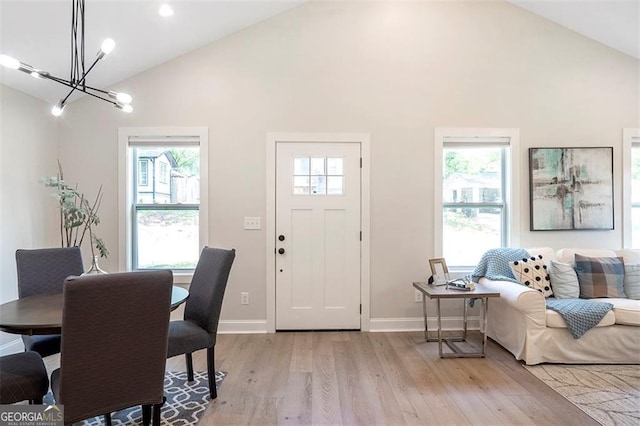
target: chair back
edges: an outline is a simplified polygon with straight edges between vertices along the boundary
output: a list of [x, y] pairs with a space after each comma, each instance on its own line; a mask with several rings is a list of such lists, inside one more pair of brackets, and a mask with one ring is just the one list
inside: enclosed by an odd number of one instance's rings
[[163, 400], [168, 333], [173, 276], [170, 270], [133, 272], [67, 278], [64, 284], [64, 306], [62, 328], [61, 356], [58, 385], [55, 390], [57, 401], [65, 405], [65, 424], [138, 405], [160, 404]]
[[189, 295], [185, 307], [184, 319], [192, 321], [208, 331], [212, 336], [216, 335], [225, 290], [229, 275], [235, 256], [235, 249], [230, 250], [217, 248], [204, 247], [202, 251], [189, 288]]
[[80, 276], [84, 271], [81, 252], [79, 247], [60, 248], [32, 249], [28, 250], [18, 249], [15, 254], [16, 258], [18, 290], [19, 298], [40, 294], [62, 293], [64, 280], [69, 276]]

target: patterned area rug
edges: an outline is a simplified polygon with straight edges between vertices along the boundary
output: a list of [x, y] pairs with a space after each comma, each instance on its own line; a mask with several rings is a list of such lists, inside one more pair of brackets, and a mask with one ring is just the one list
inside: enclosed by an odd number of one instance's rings
[[[206, 372], [194, 372], [194, 382], [187, 382], [187, 372], [166, 372], [164, 385], [166, 401], [161, 410], [161, 423], [174, 426], [196, 425], [210, 402], [207, 376]], [[140, 406], [112, 413], [112, 426], [127, 426], [143, 424]], [[104, 417], [97, 417], [81, 422], [81, 426], [104, 426]], [[216, 389], [219, 389], [227, 373], [220, 371], [216, 371]], [[45, 402], [51, 396], [47, 395], [45, 398]]]
[[636, 365], [564, 365], [544, 364], [533, 366], [523, 366], [529, 371], [545, 383], [602, 425], [631, 425], [636, 426], [640, 424], [640, 366]]

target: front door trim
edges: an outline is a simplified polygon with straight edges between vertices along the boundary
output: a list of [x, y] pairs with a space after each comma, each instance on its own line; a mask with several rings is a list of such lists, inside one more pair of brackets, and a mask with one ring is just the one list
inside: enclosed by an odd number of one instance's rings
[[276, 236], [276, 148], [278, 142], [349, 143], [359, 143], [361, 147], [362, 162], [361, 177], [361, 229], [362, 233], [360, 274], [361, 280], [361, 331], [370, 331], [370, 135], [363, 133], [267, 133], [266, 161], [266, 216], [265, 220], [266, 240], [266, 294], [267, 332], [275, 334], [276, 328], [275, 316], [276, 312], [276, 270], [275, 266], [276, 260], [275, 246]]

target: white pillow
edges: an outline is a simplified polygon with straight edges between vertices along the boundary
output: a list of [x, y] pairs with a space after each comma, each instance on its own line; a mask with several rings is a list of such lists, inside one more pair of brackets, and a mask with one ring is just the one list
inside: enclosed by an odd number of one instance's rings
[[544, 295], [545, 298], [553, 296], [553, 291], [551, 287], [550, 278], [547, 269], [547, 267], [540, 254], [537, 259], [536, 257], [525, 258], [519, 261], [509, 262], [509, 265], [515, 278], [522, 284], [530, 288], [537, 290]]
[[634, 264], [624, 264], [625, 271], [624, 280], [624, 291], [627, 297], [630, 299], [640, 300], [640, 263]]
[[574, 298], [579, 298], [579, 283], [576, 271], [574, 269], [571, 265], [551, 260], [549, 267], [549, 273], [551, 281], [551, 285], [555, 298], [561, 299]]

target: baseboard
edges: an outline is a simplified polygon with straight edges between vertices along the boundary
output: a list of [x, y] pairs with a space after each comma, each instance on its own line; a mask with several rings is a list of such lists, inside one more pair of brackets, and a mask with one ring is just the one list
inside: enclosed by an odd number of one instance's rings
[[[413, 318], [374, 318], [370, 319], [370, 332], [396, 332], [419, 331], [424, 331], [424, 318], [419, 317]], [[442, 319], [442, 330], [461, 330], [463, 327], [463, 317], [448, 317]], [[480, 330], [480, 316], [468, 316], [468, 330]], [[437, 317], [428, 318], [429, 331], [437, 329]]]
[[220, 320], [218, 327], [218, 333], [225, 334], [260, 334], [267, 333], [267, 327], [266, 320], [226, 320], [224, 321]]
[[24, 351], [24, 346], [21, 338], [17, 338], [6, 343], [0, 346], [0, 356], [8, 355], [10, 354], [22, 352]]

